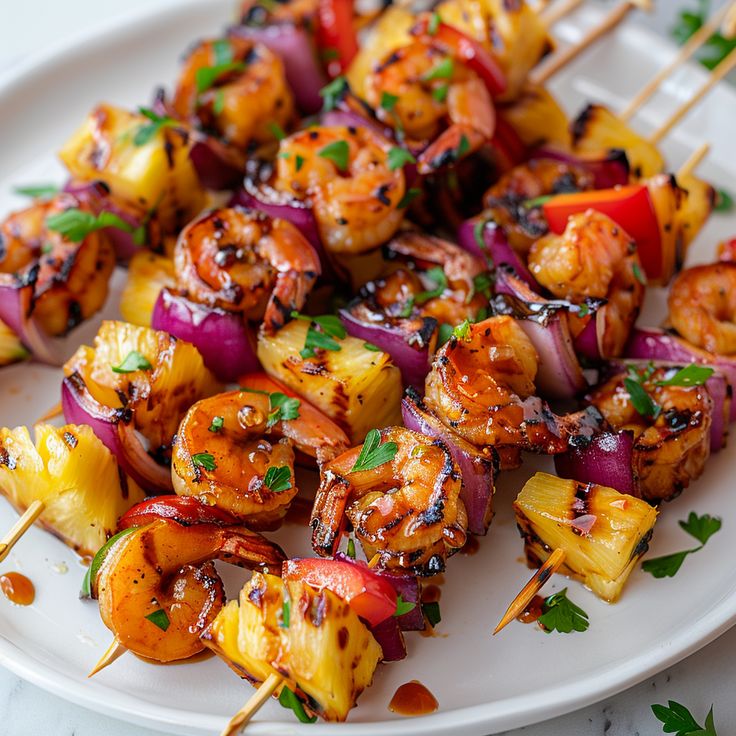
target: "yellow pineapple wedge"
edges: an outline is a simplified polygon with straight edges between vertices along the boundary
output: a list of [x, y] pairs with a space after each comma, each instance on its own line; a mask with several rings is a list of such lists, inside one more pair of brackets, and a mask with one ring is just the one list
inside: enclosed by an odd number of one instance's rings
[[46, 505], [39, 520], [43, 526], [82, 556], [93, 556], [115, 531], [118, 518], [132, 506], [143, 500], [145, 494], [133, 481], [120, 475], [115, 458], [88, 426], [67, 425], [60, 428], [45, 424], [35, 426], [35, 446], [26, 427], [0, 428], [0, 492], [22, 513], [32, 502], [38, 500]]
[[638, 179], [651, 177], [663, 171], [665, 163], [663, 157], [655, 146], [637, 133], [605, 107], [600, 105], [589, 104], [572, 124], [573, 149], [577, 152], [601, 153], [613, 148], [625, 149], [631, 168], [632, 176]]
[[677, 174], [677, 181], [680, 187], [684, 190], [685, 194], [675, 218], [675, 227], [682, 240], [682, 251], [679, 255], [680, 263], [684, 262], [687, 254], [687, 248], [698, 234], [710, 216], [716, 200], [716, 192], [712, 185], [690, 173]]
[[354, 444], [362, 442], [369, 429], [401, 424], [400, 406], [402, 391], [400, 372], [387, 353], [366, 349], [364, 341], [350, 336], [339, 340], [340, 350], [317, 350], [314, 358], [304, 358], [299, 353], [305, 346], [309, 323], [301, 319], [290, 322], [272, 336], [261, 334], [258, 341], [258, 357], [266, 372], [306, 399], [332, 419], [346, 432]]
[[344, 721], [362, 691], [371, 684], [376, 667], [382, 656], [381, 647], [347, 603], [328, 590], [318, 591], [297, 580], [284, 581], [274, 575], [255, 573], [242, 590], [238, 601], [230, 601], [220, 613], [203, 636], [204, 643], [230, 665], [235, 672], [256, 686], [273, 673], [285, 679], [276, 691], [277, 696], [285, 686], [302, 700], [306, 711], [329, 721]]
[[74, 179], [85, 182], [102, 181], [108, 186], [113, 197], [146, 213], [154, 210], [164, 231], [169, 233], [181, 227], [194, 217], [205, 206], [205, 193], [189, 156], [192, 143], [189, 132], [179, 124], [155, 125], [149, 117], [107, 104], [101, 104], [92, 110], [84, 122], [61, 149], [59, 156]]
[[29, 357], [29, 353], [20, 341], [16, 334], [4, 323], [0, 320], [0, 366], [8, 365], [25, 359]]
[[150, 327], [153, 308], [163, 287], [175, 288], [176, 284], [173, 263], [171, 259], [146, 251], [140, 251], [131, 260], [128, 267], [128, 278], [121, 296], [120, 307], [120, 313], [125, 321], [132, 324], [145, 327]]
[[569, 149], [571, 145], [571, 136], [567, 115], [548, 91], [542, 86], [527, 84], [522, 90], [520, 96], [514, 102], [499, 107], [499, 115], [509, 123], [525, 145], [530, 148], [549, 143], [555, 144], [565, 149]]
[[617, 601], [625, 583], [637, 562], [647, 550], [658, 512], [644, 501], [601, 485], [580, 483], [537, 472], [523, 487], [514, 504], [517, 524], [525, 541], [525, 548], [530, 561], [544, 562], [553, 550], [560, 548], [565, 551], [565, 561], [560, 571], [582, 582], [601, 598], [609, 602]]

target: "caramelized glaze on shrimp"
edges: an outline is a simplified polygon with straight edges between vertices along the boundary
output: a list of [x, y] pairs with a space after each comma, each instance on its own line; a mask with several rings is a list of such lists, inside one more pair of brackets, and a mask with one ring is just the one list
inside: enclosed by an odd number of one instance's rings
[[736, 262], [725, 262], [691, 267], [681, 272], [673, 282], [668, 300], [669, 318], [672, 325], [686, 340], [712, 353], [727, 355], [736, 354]]
[[259, 212], [236, 207], [216, 209], [197, 218], [182, 231], [175, 248], [174, 261], [178, 285], [191, 300], [210, 306], [243, 313], [247, 319], [263, 320], [263, 328], [270, 333], [275, 332], [287, 321], [292, 311], [300, 309], [321, 271], [319, 258], [310, 244], [292, 224], [280, 219], [273, 219]]
[[465, 337], [452, 337], [437, 353], [426, 381], [426, 403], [449, 427], [476, 446], [517, 447], [532, 451], [551, 454], [562, 452], [571, 444], [591, 437], [598, 427], [601, 418], [596, 410], [581, 412], [561, 417], [554, 414], [546, 403], [534, 395], [538, 358], [532, 343], [515, 320], [506, 316], [497, 316], [468, 326]]
[[405, 193], [405, 178], [402, 168], [390, 169], [387, 156], [392, 146], [388, 140], [365, 127], [313, 127], [296, 133], [280, 142], [274, 187], [299, 199], [311, 198], [322, 241], [327, 249], [336, 253], [358, 254], [372, 249], [388, 240], [398, 228], [405, 212], [398, 207]]
[[419, 575], [433, 575], [444, 570], [446, 558], [466, 542], [467, 517], [464, 505], [459, 496], [461, 485], [460, 473], [443, 441], [430, 439], [402, 427], [391, 427], [381, 431], [381, 443], [395, 442], [397, 450], [392, 459], [370, 470], [352, 471], [363, 447], [355, 447], [324, 466], [312, 517], [312, 546], [320, 556], [331, 556], [336, 551], [345, 525], [349, 521], [369, 560], [378, 554], [382, 567], [405, 569]]
[[[288, 438], [272, 443], [265, 437], [271, 409], [268, 394], [236, 390], [201, 400], [192, 406], [180, 424], [176, 438], [172, 460], [172, 480], [177, 494], [197, 497], [205, 503], [218, 506], [245, 522], [252, 528], [273, 529], [278, 527], [298, 489], [294, 478], [294, 452]], [[284, 475], [283, 481], [277, 484], [271, 480], [272, 489], [268, 484], [270, 468]]]
[[233, 36], [226, 39], [201, 41], [190, 53], [181, 72], [173, 101], [173, 110], [182, 120], [193, 120], [206, 130], [214, 130], [226, 141], [242, 151], [252, 145], [276, 140], [276, 131], [289, 125], [294, 115], [294, 99], [286, 81], [283, 64], [280, 58], [265, 46], [243, 37]]

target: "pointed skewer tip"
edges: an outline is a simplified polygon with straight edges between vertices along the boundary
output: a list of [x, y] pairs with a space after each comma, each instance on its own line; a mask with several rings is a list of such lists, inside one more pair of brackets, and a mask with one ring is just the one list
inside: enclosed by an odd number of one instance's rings
[[103, 655], [87, 676], [89, 679], [127, 652], [127, 648], [120, 643], [116, 638], [111, 644]]
[[231, 719], [221, 733], [220, 736], [234, 736], [242, 731], [279, 686], [284, 681], [280, 675], [273, 673], [260, 685], [256, 691], [247, 702]]

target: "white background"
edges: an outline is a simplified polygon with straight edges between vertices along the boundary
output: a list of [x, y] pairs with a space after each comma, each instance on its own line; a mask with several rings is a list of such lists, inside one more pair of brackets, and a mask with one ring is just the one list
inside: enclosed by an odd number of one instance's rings
[[[607, 736], [653, 736], [663, 732], [649, 710], [652, 703], [674, 699], [686, 704], [701, 721], [711, 704], [715, 703], [716, 721], [720, 736], [730, 736], [736, 732], [736, 700], [734, 696], [734, 662], [736, 658], [736, 628], [700, 652], [673, 668], [612, 699], [560, 719], [512, 732], [507, 736], [591, 736], [598, 733]], [[123, 4], [116, 0], [0, 0], [0, 74], [11, 72], [13, 65], [25, 56], [43, 50], [56, 40], [92, 28], [102, 20], [135, 12], [139, 8], [176, 3], [169, 0], [128, 0]], [[134, 727], [87, 711], [48, 694], [0, 669], [0, 735], [5, 736], [33, 736], [42, 734], [56, 736], [120, 736], [134, 733], [143, 736], [155, 736], [155, 732]], [[678, 7], [696, 5], [696, 1], [659, 0], [657, 14], [645, 21], [664, 33], [669, 28]], [[10, 605], [4, 600], [0, 600], [0, 605]]]

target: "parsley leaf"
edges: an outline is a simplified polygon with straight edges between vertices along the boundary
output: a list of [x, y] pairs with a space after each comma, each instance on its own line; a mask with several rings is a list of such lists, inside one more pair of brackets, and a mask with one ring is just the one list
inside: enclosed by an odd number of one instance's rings
[[734, 206], [734, 201], [731, 195], [723, 189], [718, 189], [716, 201], [714, 208], [715, 212], [728, 212], [732, 210]]
[[679, 520], [679, 526], [687, 533], [699, 541], [704, 546], [710, 538], [721, 529], [722, 521], [719, 517], [711, 517], [708, 513], [700, 516], [691, 511], [686, 521]]
[[346, 552], [347, 556], [354, 560], [356, 559], [356, 550], [355, 543], [352, 537], [348, 537]]
[[[695, 33], [700, 29], [710, 15], [710, 2], [706, 0], [700, 0], [696, 10], [684, 10], [680, 15], [676, 24], [672, 30], [672, 34], [678, 43], [683, 44]], [[736, 39], [728, 39], [719, 32], [712, 35], [701, 47], [697, 55], [698, 60], [707, 68], [713, 70], [736, 46]]]
[[438, 349], [448, 341], [453, 334], [454, 329], [452, 325], [447, 323], [440, 323], [438, 330], [438, 334], [437, 347]]
[[343, 140], [339, 140], [328, 144], [318, 151], [317, 155], [328, 160], [332, 161], [340, 172], [347, 171], [349, 160], [350, 151], [349, 144]]
[[668, 555], [646, 560], [642, 564], [643, 570], [652, 574], [655, 578], [674, 577], [679, 570], [688, 554], [698, 550], [687, 550], [675, 553]]
[[682, 368], [675, 373], [671, 377], [664, 380], [656, 381], [656, 386], [682, 386], [686, 387], [703, 385], [712, 375], [715, 372], [713, 368], [696, 364], [691, 364]]
[[287, 135], [283, 128], [275, 121], [270, 121], [267, 125], [268, 129], [277, 140], [280, 141], [286, 138]]
[[298, 419], [299, 415], [300, 399], [290, 397], [280, 392], [275, 392], [270, 394], [269, 398], [270, 402], [270, 411], [267, 422], [267, 429], [270, 428], [280, 421]]
[[195, 466], [203, 468], [209, 471], [213, 471], [217, 469], [216, 463], [212, 454], [208, 453], [198, 453], [192, 455], [192, 461]]
[[471, 300], [475, 294], [480, 294], [489, 299], [491, 295], [491, 288], [493, 281], [491, 274], [488, 272], [483, 272], [473, 277], [473, 287], [468, 297], [467, 302]]
[[263, 484], [273, 492], [278, 493], [283, 492], [292, 488], [291, 477], [291, 469], [287, 466], [270, 466], [265, 473], [263, 480]]
[[380, 105], [381, 108], [389, 112], [393, 110], [395, 106], [396, 102], [398, 102], [399, 98], [398, 96], [384, 91], [381, 98]]
[[286, 596], [285, 592], [282, 607], [282, 614], [280, 626], [281, 628], [288, 629], [290, 626], [290, 600]]
[[441, 622], [441, 615], [439, 603], [440, 602], [434, 601], [421, 604], [422, 611], [424, 616], [432, 627], [434, 627]]
[[404, 601], [401, 595], [399, 593], [397, 596], [396, 610], [393, 614], [394, 617], [399, 617], [404, 615], [412, 611], [416, 607], [416, 603]]
[[434, 288], [421, 292], [414, 297], [414, 304], [422, 304], [434, 298], [439, 297], [443, 294], [448, 285], [448, 280], [442, 267], [433, 267], [425, 272], [425, 277], [435, 284]]
[[561, 591], [550, 596], [545, 599], [542, 606], [543, 612], [538, 620], [548, 634], [555, 630], [561, 633], [583, 632], [587, 630], [589, 626], [588, 615], [585, 611], [570, 601], [567, 597], [567, 587]]
[[223, 428], [224, 422], [224, 418], [221, 416], [214, 416], [208, 430], [209, 431], [215, 433], [219, 432]]
[[652, 398], [641, 383], [642, 379], [634, 374], [624, 378], [624, 386], [629, 395], [632, 404], [635, 410], [643, 417], [649, 417], [656, 418], [661, 413], [661, 408]]
[[449, 84], [443, 84], [432, 89], [432, 96], [437, 102], [441, 103], [445, 101], [449, 92]]
[[484, 236], [485, 228], [489, 221], [481, 220], [477, 220], [473, 227], [473, 233], [474, 239], [476, 243], [481, 250], [487, 250], [487, 246], [485, 242]]
[[454, 63], [451, 57], [447, 57], [439, 62], [427, 72], [421, 76], [421, 81], [430, 81], [438, 79], [448, 79], [452, 77], [454, 73]]
[[307, 715], [303, 704], [296, 694], [284, 685], [279, 696], [279, 702], [284, 708], [292, 710], [301, 723], [313, 723], [317, 720], [316, 716], [310, 717]]
[[145, 231], [132, 225], [113, 213], [106, 211], [102, 211], [97, 215], [71, 207], [63, 212], [49, 216], [46, 220], [47, 228], [60, 234], [72, 242], [82, 242], [90, 233], [109, 227], [113, 227], [124, 232], [132, 233], [136, 244], [140, 245], [145, 237]]
[[239, 61], [233, 61], [209, 67], [203, 67], [196, 70], [195, 77], [195, 81], [198, 94], [201, 94], [210, 89], [220, 77], [228, 73], [238, 71], [243, 71], [246, 67], [245, 62]]
[[429, 19], [427, 30], [429, 35], [433, 36], [437, 34], [441, 20], [439, 13], [433, 12]]
[[423, 192], [418, 188], [411, 188], [406, 191], [404, 195], [397, 205], [397, 209], [403, 209], [407, 208], [412, 201]]
[[379, 430], [375, 429], [371, 429], [367, 434], [360, 453], [355, 463], [349, 472], [358, 472], [370, 470], [380, 466], [392, 460], [398, 452], [398, 445], [392, 441], [381, 443], [381, 434]]
[[61, 191], [60, 187], [50, 184], [46, 185], [32, 185], [15, 187], [13, 190], [15, 194], [32, 198], [47, 199], [52, 197]]
[[550, 200], [556, 195], [550, 194], [548, 195], [543, 195], [535, 198], [524, 200], [523, 204], [524, 208], [529, 209], [533, 209], [539, 207], [543, 205]]
[[633, 263], [632, 268], [632, 273], [639, 283], [646, 286], [647, 285], [647, 281], [646, 277], [642, 271], [640, 265], [637, 263]]
[[137, 129], [133, 137], [133, 142], [136, 147], [140, 147], [146, 145], [162, 128], [176, 126], [177, 122], [169, 116], [161, 116], [150, 109], [141, 107], [138, 112], [152, 122], [141, 124]]
[[326, 112], [334, 109], [344, 96], [349, 89], [348, 82], [344, 76], [339, 76], [322, 88], [319, 92], [324, 101], [323, 106], [323, 111]]
[[374, 352], [382, 352], [382, 349], [372, 343], [366, 342], [364, 342], [363, 347], [367, 350]]
[[125, 374], [134, 372], [140, 370], [150, 370], [153, 366], [146, 357], [136, 350], [131, 350], [118, 366], [111, 366], [112, 371], [119, 374]]
[[305, 160], [303, 156], [302, 156], [298, 154], [295, 157], [295, 171], [298, 172], [300, 171], [303, 165]]
[[388, 166], [391, 171], [398, 169], [409, 163], [417, 163], [415, 158], [407, 149], [395, 146], [388, 151]]
[[700, 726], [686, 707], [675, 701], [669, 700], [667, 706], [656, 704], [652, 705], [651, 708], [655, 716], [663, 725], [663, 732], [677, 734], [677, 736], [711, 736], [716, 736], [712, 705], [706, 718], [705, 727]]
[[[339, 352], [342, 348], [336, 340], [342, 340], [347, 336], [347, 332], [339, 317], [332, 315], [327, 315], [312, 317], [294, 311], [290, 314], [294, 318], [310, 322], [305, 341], [305, 346], [299, 353], [305, 360], [316, 355], [315, 350], [320, 349]], [[321, 331], [316, 330], [315, 325], [319, 327]]]
[[215, 94], [212, 109], [215, 115], [220, 115], [224, 111], [225, 103], [225, 96], [223, 90], [218, 89]]
[[162, 608], [144, 617], [164, 632], [170, 627], [170, 621], [168, 615]]
[[463, 322], [453, 328], [452, 335], [459, 339], [463, 339], [467, 337], [470, 329], [470, 322], [466, 318]]
[[461, 138], [457, 148], [455, 151], [455, 160], [458, 160], [470, 150], [470, 143], [467, 137], [463, 134]]

